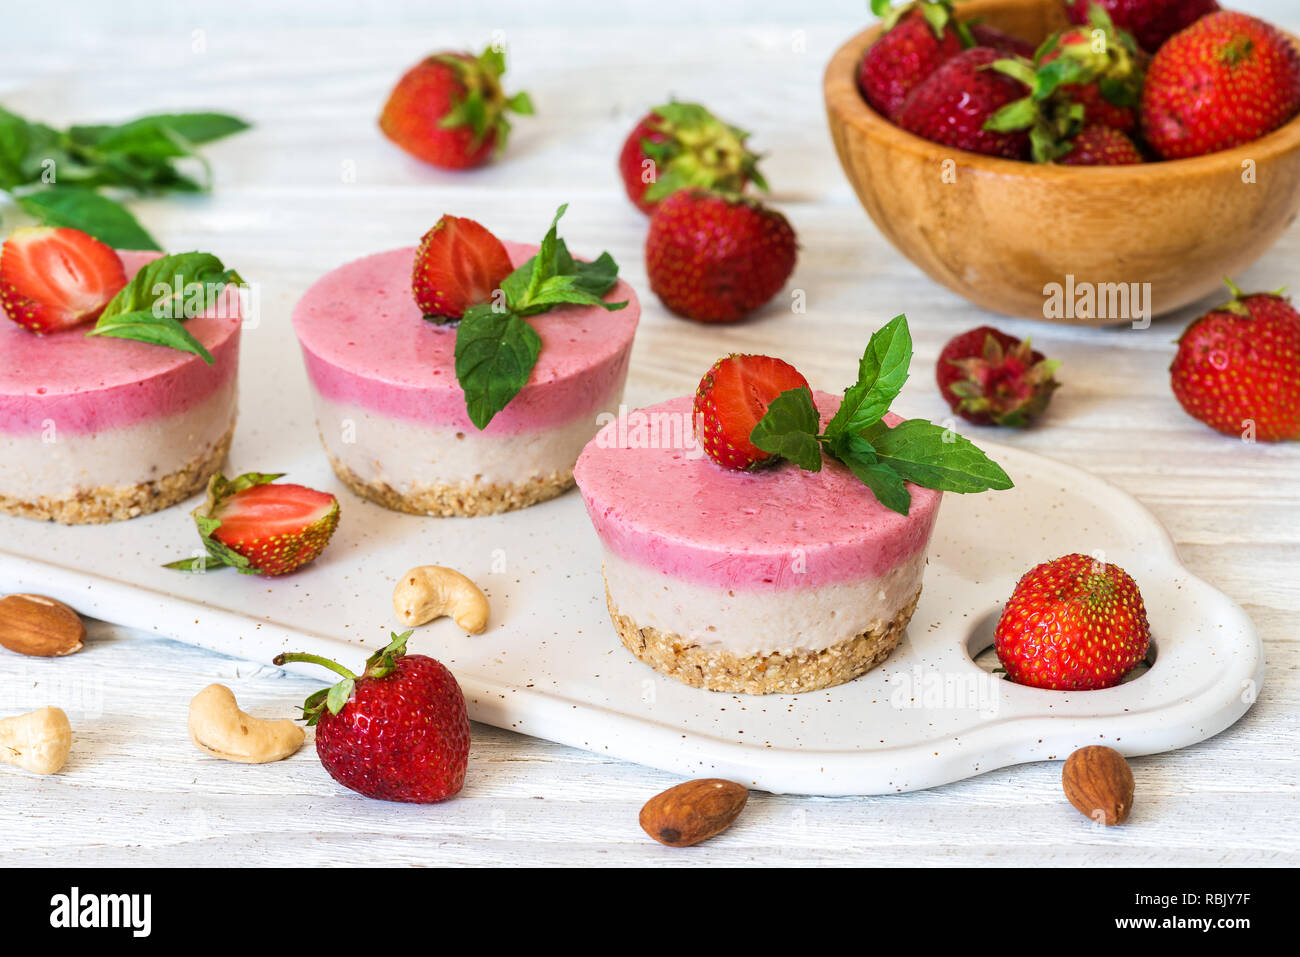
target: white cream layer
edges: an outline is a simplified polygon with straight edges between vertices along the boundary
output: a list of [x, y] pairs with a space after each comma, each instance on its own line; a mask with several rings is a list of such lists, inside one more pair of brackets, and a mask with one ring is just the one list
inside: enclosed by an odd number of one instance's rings
[[883, 576], [804, 589], [732, 590], [671, 578], [660, 571], [626, 560], [605, 550], [604, 569], [608, 590], [619, 613], [632, 619], [638, 625], [676, 634], [707, 649], [724, 650], [742, 655], [814, 653], [891, 621], [920, 588], [926, 561], [924, 549]]
[[593, 438], [598, 428], [597, 416], [604, 411], [612, 412], [621, 400], [621, 388], [589, 416], [557, 427], [517, 434], [486, 435], [470, 427], [463, 430], [439, 427], [386, 416], [350, 403], [339, 403], [313, 393], [318, 427], [327, 453], [367, 483], [382, 483], [405, 495], [429, 486], [517, 484], [571, 470], [584, 446]]
[[24, 501], [34, 501], [43, 497], [63, 498], [107, 487], [128, 487], [154, 481], [187, 468], [219, 442], [233, 425], [237, 410], [237, 377], [233, 376], [206, 400], [178, 414], [89, 433], [64, 433], [55, 419], [44, 424], [41, 432], [17, 435], [0, 433], [0, 493]]

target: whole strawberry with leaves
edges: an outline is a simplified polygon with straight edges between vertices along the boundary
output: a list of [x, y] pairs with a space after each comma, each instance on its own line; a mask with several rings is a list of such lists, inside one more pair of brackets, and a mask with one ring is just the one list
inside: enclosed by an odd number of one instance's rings
[[1141, 101], [1141, 120], [1144, 135], [1152, 148], [1166, 159], [1198, 156], [1240, 146], [1260, 138], [1288, 122], [1300, 109], [1300, 54], [1285, 34], [1262, 20], [1232, 10], [1209, 14], [1168, 40], [1156, 54], [1148, 70]]
[[1171, 385], [1175, 396], [1188, 414], [1223, 434], [1253, 437], [1261, 441], [1300, 440], [1300, 314], [1280, 292], [1245, 294], [1229, 281], [1233, 299], [1191, 323], [1179, 339], [1178, 351], [1171, 368]]
[[507, 97], [500, 82], [505, 70], [505, 56], [501, 50], [490, 46], [476, 57], [466, 52], [447, 52], [431, 55], [406, 72], [389, 95], [379, 119], [380, 128], [387, 137], [410, 154], [435, 166], [456, 170], [479, 166], [504, 149], [511, 126], [506, 113], [532, 115], [534, 106], [526, 92]]
[[1116, 686], [1147, 654], [1151, 631], [1138, 584], [1122, 568], [1083, 554], [1072, 554], [1035, 566], [1019, 580], [995, 628], [995, 650], [1008, 678], [1015, 683], [1052, 690], [1093, 690]]
[[909, 93], [947, 60], [975, 44], [968, 27], [955, 18], [951, 0], [914, 0], [896, 7], [888, 0], [871, 0], [872, 13], [882, 18], [881, 34], [864, 53], [858, 69], [858, 85], [864, 97], [873, 108], [887, 118], [894, 118]]
[[742, 195], [694, 189], [677, 191], [661, 202], [652, 216], [645, 244], [646, 266], [650, 286], [668, 309], [681, 316], [703, 322], [732, 322], [761, 307], [778, 293], [794, 269], [797, 256], [797, 241], [793, 228], [782, 214]]
[[[930, 141], [973, 152], [1010, 159], [1027, 159], [1030, 152], [1030, 139], [1026, 123], [994, 123], [995, 118], [1010, 104], [1024, 100], [1031, 91], [1021, 75], [1009, 75], [1006, 64], [1024, 62], [1010, 60], [993, 48], [975, 47], [950, 58], [912, 90], [895, 116], [898, 126]], [[1027, 63], [1022, 69], [1032, 71]]]
[[767, 185], [758, 169], [759, 155], [747, 148], [748, 133], [721, 120], [700, 104], [673, 101], [651, 109], [626, 138], [619, 157], [619, 170], [629, 199], [644, 213], [650, 214], [665, 197], [682, 188], [697, 187], [740, 193], [751, 183], [766, 191]]
[[274, 658], [276, 666], [294, 662], [319, 664], [339, 674], [343, 680], [306, 698], [303, 710], [308, 725], [316, 727], [316, 748], [319, 759], [330, 776], [346, 787], [370, 798], [413, 803], [435, 803], [457, 794], [464, 784], [470, 744], [470, 727], [464, 697], [453, 675], [440, 662], [428, 656], [405, 654], [410, 632], [392, 635], [391, 643], [368, 658], [362, 673], [358, 676], [336, 662], [309, 653], [283, 653]]
[[[1029, 130], [1032, 158], [1038, 162], [1052, 162], [1073, 151], [1077, 136], [1089, 127], [1107, 127], [1129, 134], [1138, 126], [1137, 109], [1144, 79], [1138, 48], [1130, 35], [1116, 29], [1102, 9], [1096, 6], [1089, 29], [1073, 28], [1052, 35], [1038, 48], [1033, 64], [1007, 58], [996, 67], [1026, 84], [1028, 95], [1001, 108], [988, 125], [995, 130]], [[1104, 140], [1110, 142], [1115, 157], [1121, 140], [1091, 132], [1085, 140], [1099, 144]], [[1077, 156], [1073, 165], [1117, 165], [1118, 161], [1082, 163]]]
[[991, 326], [981, 326], [956, 336], [945, 345], [936, 364], [936, 379], [942, 395], [952, 410], [965, 419], [976, 424], [1024, 427], [1043, 413], [1059, 384], [1053, 375], [1061, 364], [1032, 349], [1029, 339], [1022, 341]]
[[338, 525], [340, 508], [334, 495], [301, 485], [276, 482], [284, 473], [246, 473], [232, 480], [219, 473], [210, 478], [206, 499], [192, 514], [204, 548], [203, 555], [170, 563], [164, 567], [190, 572], [203, 572], [213, 567], [232, 566], [242, 574], [287, 575], [319, 557]]

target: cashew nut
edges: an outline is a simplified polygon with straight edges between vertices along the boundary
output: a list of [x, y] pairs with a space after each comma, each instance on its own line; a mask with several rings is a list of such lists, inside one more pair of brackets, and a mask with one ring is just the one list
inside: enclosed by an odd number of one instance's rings
[[195, 745], [201, 750], [217, 758], [242, 763], [269, 763], [287, 758], [298, 750], [305, 740], [305, 731], [289, 719], [265, 720], [252, 717], [239, 709], [233, 691], [220, 684], [210, 684], [191, 700], [188, 721], [188, 730]]
[[65, 712], [57, 707], [45, 707], [29, 713], [0, 720], [0, 760], [39, 774], [52, 774], [62, 769], [67, 761], [72, 739], [70, 723]]
[[393, 593], [393, 605], [398, 618], [407, 626], [418, 626], [446, 615], [451, 616], [462, 629], [471, 634], [479, 634], [485, 630], [489, 616], [489, 606], [486, 596], [472, 580], [454, 569], [440, 566], [426, 565], [410, 569], [399, 581]]

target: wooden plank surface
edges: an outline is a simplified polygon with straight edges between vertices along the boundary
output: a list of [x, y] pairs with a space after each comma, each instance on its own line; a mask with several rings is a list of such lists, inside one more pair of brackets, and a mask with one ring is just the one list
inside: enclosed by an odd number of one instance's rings
[[[256, 129], [209, 149], [217, 181], [213, 196], [136, 202], [140, 217], [171, 249], [210, 248], [262, 286], [265, 322], [284, 323], [295, 299], [320, 273], [352, 257], [411, 242], [445, 210], [475, 217], [512, 239], [539, 235], [558, 202], [571, 203], [564, 231], [578, 252], [612, 251], [646, 310], [634, 353], [628, 401], [638, 405], [689, 391], [712, 358], [737, 350], [786, 355], [820, 388], [847, 382], [869, 330], [905, 310], [918, 340], [914, 374], [898, 405], [907, 415], [945, 417], [929, 369], [949, 335], [992, 319], [929, 281], [891, 249], [863, 214], [839, 171], [823, 122], [819, 75], [834, 46], [863, 23], [863, 3], [714, 5], [666, 4], [650, 23], [638, 5], [556, 4], [561, 14], [544, 21], [525, 3], [465, 5], [439, 23], [423, 4], [225, 5], [219, 22], [180, 4], [165, 18], [147, 3], [85, 4], [37, 44], [22, 43], [24, 13], [0, 41], [0, 103], [53, 123], [123, 118], [146, 111], [207, 106], [247, 115]], [[661, 773], [476, 724], [467, 786], [460, 799], [432, 808], [370, 802], [332, 783], [309, 747], [282, 765], [242, 768], [198, 755], [184, 732], [187, 700], [208, 681], [228, 683], [252, 713], [282, 714], [317, 685], [306, 679], [96, 622], [86, 651], [67, 660], [31, 661], [0, 653], [0, 714], [58, 703], [77, 729], [74, 756], [64, 775], [42, 779], [6, 769], [0, 775], [0, 864], [655, 864], [1295, 864], [1300, 861], [1298, 727], [1300, 716], [1300, 449], [1243, 444], [1211, 433], [1181, 413], [1167, 388], [1172, 342], [1195, 309], [1139, 329], [1064, 329], [1020, 320], [994, 320], [1063, 360], [1063, 387], [1039, 429], [998, 439], [1090, 469], [1136, 495], [1167, 524], [1190, 568], [1247, 607], [1265, 637], [1268, 673], [1257, 706], [1231, 730], [1183, 752], [1133, 760], [1139, 799], [1129, 826], [1103, 832], [1078, 815], [1060, 796], [1058, 763], [1019, 766], [928, 792], [876, 798], [813, 799], [755, 794], [740, 824], [719, 838], [684, 854], [649, 843], [635, 823], [641, 802], [676, 780]], [[696, 326], [668, 316], [647, 289], [641, 255], [645, 221], [623, 198], [613, 167], [618, 144], [641, 112], [668, 94], [700, 99], [753, 132], [777, 201], [800, 233], [801, 262], [787, 290], [757, 318], [732, 328]], [[506, 160], [485, 170], [457, 176], [424, 168], [384, 142], [373, 125], [380, 101], [398, 72], [430, 49], [483, 43], [504, 28], [511, 55], [510, 86], [532, 92], [540, 116], [520, 120]], [[1239, 281], [1248, 288], [1300, 283], [1300, 232], [1294, 229]], [[1300, 18], [1285, 0], [1235, 4], [1300, 30]], [[306, 388], [297, 355], [285, 356], [286, 388]], [[788, 309], [793, 289], [807, 294], [806, 314]], [[2, 208], [6, 229], [20, 218]]]

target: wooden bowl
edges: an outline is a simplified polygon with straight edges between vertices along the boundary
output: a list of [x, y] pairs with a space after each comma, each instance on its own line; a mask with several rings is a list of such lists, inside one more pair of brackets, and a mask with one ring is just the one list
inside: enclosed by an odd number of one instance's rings
[[[967, 152], [924, 140], [890, 123], [867, 104], [855, 84], [859, 60], [880, 32], [878, 26], [859, 33], [840, 48], [830, 61], [823, 82], [829, 125], [842, 167], [871, 218], [895, 247], [933, 279], [980, 306], [1009, 315], [1082, 325], [1142, 319], [1131, 298], [1125, 315], [1119, 296], [1147, 291], [1151, 316], [1169, 312], [1222, 288], [1223, 277], [1238, 274], [1260, 257], [1295, 219], [1300, 206], [1300, 117], [1262, 139], [1241, 147], [1201, 157], [1124, 167], [1084, 168], [1018, 162]], [[963, 19], [975, 19], [1035, 43], [1066, 24], [1059, 0], [969, 0], [956, 6]], [[1297, 280], [1297, 276], [1277, 276], [1274, 286]], [[1085, 316], [1089, 289], [1096, 307]]]

